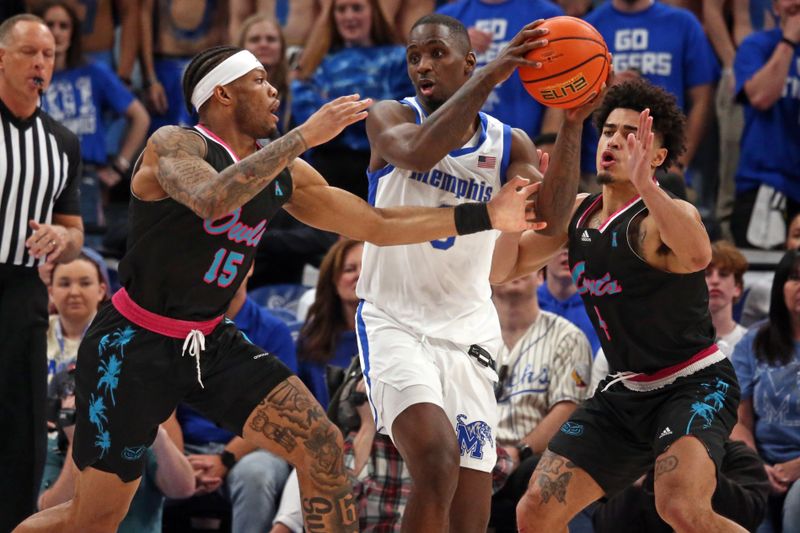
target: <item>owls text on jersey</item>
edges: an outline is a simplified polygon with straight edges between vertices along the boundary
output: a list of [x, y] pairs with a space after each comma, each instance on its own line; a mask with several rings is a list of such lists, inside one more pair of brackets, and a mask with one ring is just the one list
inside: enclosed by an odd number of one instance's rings
[[[412, 245], [378, 247], [367, 243], [364, 248], [363, 266], [357, 289], [358, 296], [380, 308], [408, 327], [422, 334], [468, 345], [499, 339], [499, 323], [491, 300], [491, 290], [488, 280], [494, 243], [499, 233], [493, 230], [479, 233]], [[503, 185], [510, 158], [511, 128], [488, 115], [479, 113], [479, 127], [474, 137], [462, 147], [451, 152], [426, 172], [415, 172], [390, 165], [369, 174], [369, 202], [377, 207], [408, 206], [453, 206], [467, 202], [487, 202]], [[401, 102], [415, 110], [417, 125], [426, 120], [426, 114], [414, 97], [408, 97]]]

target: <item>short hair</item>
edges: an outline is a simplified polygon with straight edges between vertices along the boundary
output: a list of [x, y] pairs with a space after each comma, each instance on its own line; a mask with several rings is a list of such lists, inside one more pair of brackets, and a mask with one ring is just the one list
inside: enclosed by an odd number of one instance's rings
[[677, 104], [675, 97], [663, 89], [643, 79], [636, 79], [611, 87], [599, 108], [595, 111], [594, 120], [597, 130], [601, 131], [610, 113], [616, 109], [630, 109], [640, 112], [649, 107], [653, 121], [653, 130], [660, 135], [663, 147], [667, 149], [667, 156], [662, 165], [666, 168], [672, 165], [685, 150], [685, 140], [686, 118]]
[[0, 24], [0, 46], [6, 46], [8, 37], [18, 23], [27, 21], [32, 22], [37, 22], [46, 26], [43, 20], [35, 15], [26, 13], [24, 14], [18, 14], [7, 19]]
[[433, 13], [424, 16], [417, 20], [411, 28], [411, 32], [419, 26], [426, 25], [441, 25], [447, 27], [452, 35], [463, 50], [466, 53], [472, 50], [472, 48], [468, 32], [462, 22], [455, 18], [445, 15], [437, 13]]
[[[217, 46], [205, 50], [195, 55], [187, 66], [182, 79], [182, 87], [186, 107], [190, 115], [193, 115], [193, 105], [191, 101], [192, 94], [196, 86], [208, 73], [225, 60], [243, 49], [239, 47], [231, 46]], [[198, 108], [197, 113], [201, 112]]]
[[64, 0], [48, 0], [37, 5], [33, 13], [41, 18], [43, 23], [47, 24], [44, 19], [46, 12], [55, 7], [61, 7], [66, 11], [71, 22], [72, 27], [72, 31], [66, 57], [66, 68], [69, 69], [75, 68], [83, 64], [82, 35], [82, 24], [80, 19], [71, 4]]
[[733, 274], [736, 285], [742, 288], [744, 284], [743, 277], [749, 266], [748, 262], [744, 255], [739, 251], [735, 245], [725, 240], [719, 240], [712, 243], [712, 258], [707, 268], [716, 268]]

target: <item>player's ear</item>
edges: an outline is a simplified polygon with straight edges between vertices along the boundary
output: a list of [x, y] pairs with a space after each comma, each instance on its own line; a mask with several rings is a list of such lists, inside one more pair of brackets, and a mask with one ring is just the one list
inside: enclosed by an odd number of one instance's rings
[[654, 168], [658, 168], [663, 164], [666, 159], [668, 154], [668, 150], [662, 147], [657, 149], [653, 158], [650, 165]]
[[231, 105], [232, 101], [231, 94], [227, 88], [223, 86], [215, 86], [213, 94], [213, 98], [217, 99], [222, 105]]
[[475, 68], [477, 61], [476, 55], [473, 51], [469, 51], [465, 59], [465, 74], [470, 75]]

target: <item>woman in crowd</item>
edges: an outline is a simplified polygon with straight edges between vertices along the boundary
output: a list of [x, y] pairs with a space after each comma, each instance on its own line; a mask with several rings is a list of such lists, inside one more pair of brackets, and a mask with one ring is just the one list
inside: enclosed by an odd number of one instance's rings
[[291, 92], [289, 86], [289, 67], [286, 55], [286, 43], [284, 35], [278, 22], [266, 13], [252, 15], [243, 21], [238, 34], [236, 45], [246, 49], [254, 54], [267, 71], [269, 83], [277, 90], [280, 101], [280, 105], [277, 115], [279, 119], [276, 136], [286, 133], [290, 127]]
[[[131, 164], [144, 142], [150, 118], [143, 105], [133, 95], [116, 75], [104, 65], [84, 58], [81, 47], [81, 23], [70, 3], [63, 0], [46, 1], [38, 7], [37, 14], [42, 17], [54, 35], [56, 47], [54, 72], [51, 84], [44, 96], [42, 106], [52, 117], [63, 124], [80, 138], [83, 166], [83, 175], [81, 181], [81, 214], [88, 231], [105, 224], [100, 198], [100, 183], [109, 188], [120, 182], [127, 174]], [[103, 114], [109, 111], [124, 116], [128, 119], [128, 127], [121, 144], [118, 154], [107, 154]]]
[[310, 307], [305, 323], [300, 332], [298, 340], [298, 357], [299, 375], [323, 407], [327, 408], [332, 391], [327, 390], [327, 367], [332, 366], [344, 369], [349, 366], [353, 355], [358, 353], [355, 329], [355, 315], [359, 301], [355, 291], [361, 270], [362, 242], [348, 239], [341, 239], [333, 245], [321, 263], [314, 304]]
[[48, 293], [57, 313], [50, 316], [47, 339], [48, 379], [76, 361], [78, 347], [100, 304], [109, 298], [107, 275], [99, 257], [91, 258], [85, 250], [74, 260], [68, 263], [56, 264], [51, 273], [42, 275], [49, 276]]
[[790, 249], [783, 257], [776, 269], [772, 287], [769, 317], [761, 326], [751, 329], [735, 347], [732, 358], [741, 389], [741, 402], [738, 409], [738, 422], [732, 433], [733, 440], [741, 440], [757, 451], [763, 460], [772, 488], [768, 516], [758, 533], [800, 531], [800, 455], [800, 388], [797, 383], [800, 372], [800, 251]]
[[[293, 100], [292, 111], [296, 123], [301, 123], [325, 103], [337, 97], [352, 93], [377, 100], [401, 98], [415, 94], [406, 70], [405, 48], [399, 44], [391, 26], [384, 17], [377, 0], [335, 0], [325, 5], [319, 20], [325, 22], [316, 27], [301, 59], [299, 79], [292, 83]], [[366, 199], [368, 186], [365, 173], [368, 166], [370, 153], [364, 120], [348, 127], [334, 140], [313, 150], [309, 160], [327, 179], [331, 185], [343, 188]]]

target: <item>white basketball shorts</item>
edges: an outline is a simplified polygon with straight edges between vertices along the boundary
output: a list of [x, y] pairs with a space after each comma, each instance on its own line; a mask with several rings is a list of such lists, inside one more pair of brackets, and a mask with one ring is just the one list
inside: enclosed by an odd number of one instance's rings
[[[492, 471], [497, 459], [494, 431], [497, 421], [497, 406], [493, 388], [497, 376], [493, 370], [483, 366], [466, 353], [469, 347], [444, 340], [428, 338], [407, 329], [370, 303], [362, 301], [357, 311], [356, 326], [361, 361], [369, 399], [379, 432], [392, 436], [391, 429], [394, 421], [401, 412], [412, 405], [420, 403], [432, 403], [442, 408], [451, 422], [460, 446], [462, 467], [488, 472]], [[501, 339], [497, 339], [493, 346], [481, 346], [495, 357]]]

